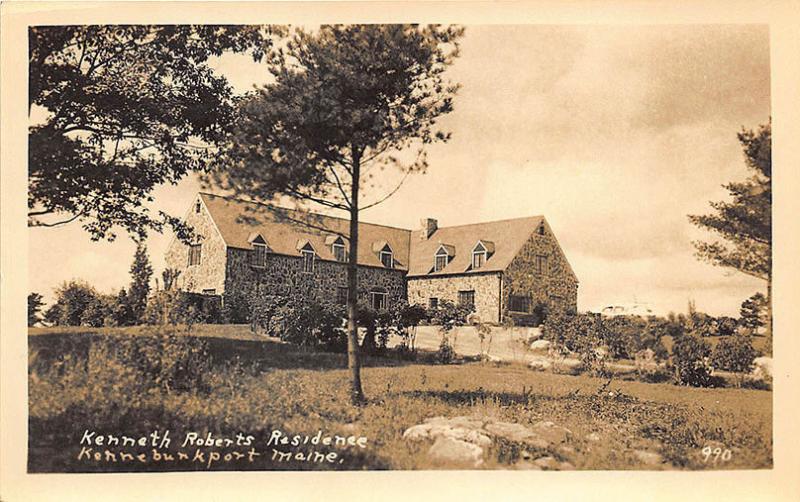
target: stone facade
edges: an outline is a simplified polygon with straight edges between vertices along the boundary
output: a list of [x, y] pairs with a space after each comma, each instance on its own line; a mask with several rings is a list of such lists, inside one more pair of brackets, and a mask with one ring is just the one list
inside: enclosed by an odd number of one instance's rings
[[[472, 292], [476, 315], [484, 322], [501, 323], [508, 316], [528, 322], [537, 304], [542, 303], [553, 309], [576, 310], [578, 282], [548, 225], [542, 217], [536, 228], [517, 226], [513, 247], [501, 235], [492, 245], [507, 246], [502, 265], [491, 270], [435, 275], [420, 273], [407, 277], [407, 270], [385, 268], [369, 264], [359, 266], [359, 302], [373, 304], [374, 293], [384, 293], [386, 306], [402, 301], [429, 306], [431, 298], [459, 303], [461, 292]], [[316, 257], [313, 271], [308, 273], [303, 270], [304, 258], [289, 251], [269, 249], [264, 266], [254, 266], [252, 259], [254, 251], [246, 248], [248, 239], [230, 240], [231, 229], [241, 230], [232, 218], [210, 213], [208, 208], [221, 211], [212, 204], [207, 206], [202, 196], [198, 196], [184, 221], [193, 228], [200, 244], [200, 263], [189, 265], [190, 248], [175, 238], [168, 248], [165, 260], [168, 267], [180, 270], [177, 286], [186, 291], [211, 295], [222, 295], [227, 293], [296, 295], [323, 300], [340, 301], [346, 296], [347, 278], [347, 264], [333, 261], [330, 253], [323, 259]], [[436, 221], [428, 219], [424, 227], [427, 236], [436, 231]], [[461, 240], [472, 239], [475, 230], [471, 229]], [[269, 246], [270, 232], [263, 232]], [[420, 259], [434, 259], [426, 254]], [[521, 245], [514, 255], [513, 250]]]
[[181, 273], [176, 284], [180, 289], [191, 292], [221, 294], [224, 290], [226, 277], [225, 273], [227, 246], [216, 228], [212, 219], [205, 206], [198, 198], [191, 208], [189, 213], [184, 221], [193, 228], [201, 245], [200, 258], [199, 264], [189, 266], [189, 247], [174, 237], [166, 253], [165, 260], [168, 267], [180, 270]]
[[[324, 300], [336, 301], [339, 288], [347, 288], [347, 264], [316, 259], [312, 273], [303, 272], [303, 261], [301, 257], [290, 256], [268, 253], [265, 265], [261, 268], [251, 265], [251, 250], [228, 248], [225, 273], [225, 291], [253, 293], [257, 292], [290, 295], [297, 295]], [[371, 301], [371, 292], [387, 293], [387, 300], [389, 304], [401, 301], [406, 295], [404, 271], [361, 266], [358, 272], [359, 300], [367, 303]]]
[[[544, 234], [534, 233], [523, 246], [503, 273], [503, 286], [502, 291], [504, 311], [509, 312], [513, 310], [510, 300], [511, 296], [522, 296], [529, 298], [529, 314], [538, 303], [547, 304], [550, 309], [577, 310], [577, 291], [578, 283], [559, 246], [548, 227], [544, 227]], [[545, 257], [544, 270], [540, 273], [537, 268], [537, 257]]]
[[459, 291], [474, 291], [475, 311], [482, 321], [495, 323], [500, 321], [500, 303], [501, 273], [486, 273], [455, 276], [441, 276], [426, 278], [413, 277], [408, 279], [408, 303], [413, 304], [421, 304], [427, 307], [431, 297], [440, 300], [448, 300], [456, 304], [459, 299]]

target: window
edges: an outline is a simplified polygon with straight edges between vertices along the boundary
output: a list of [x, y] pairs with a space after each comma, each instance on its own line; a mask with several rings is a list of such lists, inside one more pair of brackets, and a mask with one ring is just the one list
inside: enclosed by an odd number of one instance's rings
[[484, 264], [486, 260], [486, 251], [474, 251], [473, 254], [472, 268], [477, 269], [481, 268]]
[[267, 250], [267, 246], [263, 244], [253, 244], [252, 262], [251, 262], [254, 267], [264, 267], [266, 264]]
[[383, 310], [387, 307], [387, 302], [388, 294], [384, 292], [371, 292], [371, 304], [373, 309], [378, 310]]
[[338, 287], [336, 294], [336, 301], [338, 304], [345, 305], [347, 304], [348, 297], [348, 293], [349, 287]]
[[541, 225], [538, 228], [538, 234], [541, 235], [545, 235], [545, 229], [543, 224], [539, 224]]
[[545, 273], [547, 266], [547, 255], [536, 255], [535, 267], [536, 273], [541, 274]]
[[194, 244], [189, 246], [188, 263], [189, 266], [199, 265], [201, 258], [201, 244]]
[[303, 259], [303, 273], [312, 273], [314, 269], [315, 252], [312, 250], [304, 249], [301, 251]]
[[216, 294], [216, 290], [214, 289], [203, 289], [202, 292], [203, 295], [214, 295]]
[[509, 310], [513, 312], [529, 313], [530, 309], [530, 298], [526, 296], [521, 296], [511, 295], [509, 298]]
[[381, 261], [384, 267], [389, 268], [393, 268], [393, 253], [390, 251], [381, 251], [380, 256]]
[[438, 298], [434, 297], [430, 297], [432, 298], [429, 298], [429, 308], [432, 309], [437, 309], [438, 307]]
[[447, 266], [448, 257], [446, 253], [442, 252], [436, 254], [435, 258], [434, 271], [437, 272], [442, 270]]
[[199, 214], [201, 211], [201, 203], [198, 201], [195, 206], [195, 213]]
[[347, 260], [345, 248], [344, 244], [339, 240], [332, 245], [332, 249], [334, 257], [337, 262], [346, 262]]
[[470, 290], [466, 291], [458, 291], [458, 299], [459, 305], [465, 307], [474, 308], [475, 304], [475, 294], [474, 290]]

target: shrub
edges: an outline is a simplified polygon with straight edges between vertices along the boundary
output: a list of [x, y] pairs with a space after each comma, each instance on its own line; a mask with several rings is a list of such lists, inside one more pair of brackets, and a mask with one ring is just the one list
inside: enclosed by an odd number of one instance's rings
[[711, 350], [707, 342], [694, 335], [684, 335], [677, 339], [672, 349], [672, 364], [674, 368], [676, 384], [687, 385], [698, 387], [704, 387], [708, 386], [712, 383], [708, 360]]
[[269, 333], [277, 336], [282, 340], [301, 347], [312, 348], [319, 348], [330, 351], [345, 352], [347, 348], [347, 335], [343, 326], [345, 317], [344, 306], [329, 302], [307, 301], [301, 298], [271, 297], [265, 306], [264, 311]]
[[455, 357], [455, 352], [447, 336], [443, 336], [438, 350], [435, 355], [435, 360], [440, 364], [450, 364]]
[[107, 319], [111, 319], [114, 309], [116, 298], [112, 296], [97, 294], [90, 302], [81, 315], [81, 324], [86, 326], [99, 327], [106, 325]]
[[84, 313], [98, 300], [98, 294], [96, 290], [86, 282], [75, 280], [63, 283], [55, 290], [56, 302], [45, 312], [45, 320], [53, 324], [61, 326], [79, 326], [83, 324], [84, 318]]
[[144, 319], [148, 324], [155, 325], [170, 325], [185, 324], [190, 326], [203, 320], [202, 314], [188, 293], [175, 290], [163, 290], [151, 296], [145, 309]]
[[609, 336], [603, 320], [599, 314], [577, 314], [554, 312], [546, 320], [542, 329], [543, 337], [551, 343], [556, 351], [564, 355], [571, 353], [577, 355], [584, 368], [591, 368], [603, 372], [603, 363], [599, 358], [596, 350]]
[[250, 300], [252, 296], [251, 292], [246, 290], [237, 289], [233, 291], [226, 291], [223, 296], [221, 314], [223, 321], [228, 324], [244, 324], [251, 323], [252, 306]]
[[736, 373], [741, 375], [737, 379], [737, 385], [740, 387], [743, 379], [741, 374], [748, 373], [752, 370], [753, 362], [756, 356], [756, 352], [753, 346], [750, 336], [744, 335], [735, 335], [722, 340], [715, 347], [712, 354], [712, 363], [715, 368]]
[[459, 326], [467, 325], [467, 317], [474, 311], [474, 307], [459, 305], [447, 300], [441, 300], [438, 304], [437, 308], [430, 311], [429, 320], [431, 324], [440, 326], [441, 331], [446, 333]]

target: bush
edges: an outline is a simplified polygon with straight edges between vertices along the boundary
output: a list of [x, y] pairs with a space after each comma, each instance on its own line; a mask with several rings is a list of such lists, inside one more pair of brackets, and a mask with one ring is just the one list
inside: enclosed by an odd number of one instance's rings
[[328, 302], [308, 301], [296, 298], [271, 297], [265, 305], [263, 310], [264, 316], [260, 322], [266, 321], [269, 334], [276, 335], [282, 340], [301, 347], [314, 348], [337, 352], [345, 352], [347, 348], [347, 335], [344, 327], [345, 311], [344, 306]]
[[203, 322], [205, 317], [197, 305], [197, 301], [192, 298], [190, 294], [181, 291], [173, 290], [163, 290], [151, 296], [145, 309], [144, 319], [148, 324], [155, 325], [170, 325], [185, 324], [189, 326], [199, 322]]
[[[737, 335], [721, 340], [715, 347], [712, 354], [712, 363], [714, 368], [741, 374], [748, 373], [752, 370], [753, 362], [756, 356], [756, 352], [753, 346], [750, 336], [744, 335]], [[741, 375], [737, 380], [737, 385], [741, 387], [742, 379]]]
[[694, 335], [684, 335], [677, 339], [672, 349], [672, 364], [674, 368], [676, 384], [687, 385], [698, 387], [705, 387], [710, 386], [712, 382], [711, 375], [711, 369], [708, 360], [711, 350], [707, 342]]
[[223, 295], [221, 314], [223, 321], [227, 324], [246, 324], [251, 323], [252, 317], [252, 312], [251, 299], [253, 295], [248, 291], [238, 289], [232, 292], [228, 291]]
[[560, 313], [553, 312], [548, 317], [543, 326], [542, 331], [544, 339], [550, 341], [556, 351], [563, 355], [572, 354], [577, 355], [584, 368], [591, 368], [603, 372], [602, 362], [599, 358], [596, 350], [609, 336], [603, 320], [599, 314], [582, 314]]
[[454, 360], [455, 356], [455, 352], [447, 336], [443, 336], [438, 350], [435, 355], [435, 360], [440, 364], [450, 364]]
[[62, 283], [60, 287], [55, 290], [56, 302], [45, 312], [45, 320], [55, 325], [62, 326], [83, 326], [85, 321], [91, 321], [91, 318], [85, 320], [84, 315], [89, 308], [95, 308], [98, 301], [99, 296], [96, 290], [86, 282], [75, 280]]

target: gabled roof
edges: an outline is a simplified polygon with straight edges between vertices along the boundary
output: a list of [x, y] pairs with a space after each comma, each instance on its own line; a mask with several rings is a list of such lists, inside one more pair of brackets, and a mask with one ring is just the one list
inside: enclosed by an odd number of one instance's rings
[[[292, 256], [300, 256], [298, 242], [307, 242], [316, 250], [319, 259], [335, 261], [331, 245], [335, 237], [331, 238], [334, 232], [349, 236], [349, 220], [335, 217], [315, 215], [311, 223], [330, 231], [328, 232], [295, 224], [280, 216], [302, 220], [304, 213], [294, 210], [282, 208], [226, 197], [204, 193], [199, 193], [226, 244], [230, 247], [245, 249], [253, 249], [249, 239], [253, 233], [260, 234], [269, 244], [270, 252]], [[375, 243], [380, 242], [390, 245], [394, 253], [395, 268], [405, 270], [409, 260], [409, 243], [412, 231], [387, 226], [360, 222], [359, 231], [358, 264], [383, 268], [379, 253], [374, 252], [372, 248]]]
[[[408, 276], [434, 276], [456, 274], [495, 272], [505, 270], [543, 220], [542, 216], [529, 217], [457, 226], [438, 228], [427, 240], [419, 240], [417, 232], [411, 238], [410, 262]], [[494, 244], [494, 252], [480, 269], [471, 271], [473, 249], [478, 241]], [[433, 273], [434, 255], [442, 245], [454, 250], [454, 255], [445, 268]]]

